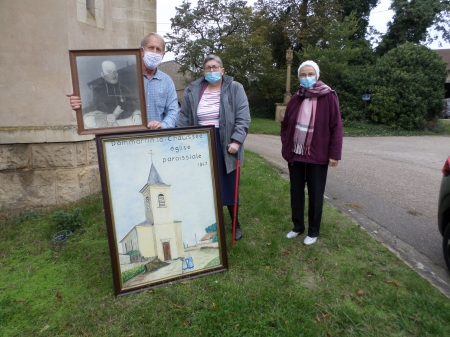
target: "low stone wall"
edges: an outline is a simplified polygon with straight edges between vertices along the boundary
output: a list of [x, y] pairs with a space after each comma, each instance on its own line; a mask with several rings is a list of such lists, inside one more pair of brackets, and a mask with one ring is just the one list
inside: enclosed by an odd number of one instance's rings
[[20, 208], [28, 206], [44, 206], [61, 204], [77, 200], [101, 190], [96, 148], [94, 139], [84, 141], [40, 143], [20, 143], [0, 144], [0, 207], [13, 208]]

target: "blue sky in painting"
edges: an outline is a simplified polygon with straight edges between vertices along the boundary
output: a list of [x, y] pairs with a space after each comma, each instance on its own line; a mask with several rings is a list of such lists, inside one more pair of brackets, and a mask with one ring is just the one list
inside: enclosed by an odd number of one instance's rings
[[[207, 132], [200, 132], [203, 138], [179, 140], [173, 139], [179, 135], [170, 136], [148, 135], [138, 138], [133, 138], [134, 144], [122, 136], [119, 141], [108, 140], [104, 142], [104, 148], [107, 164], [107, 168], [117, 242], [120, 251], [119, 241], [136, 225], [145, 220], [144, 201], [140, 190], [146, 184], [150, 170], [152, 160], [155, 167], [164, 183], [171, 186], [171, 195], [174, 220], [182, 221], [183, 235], [183, 242], [190, 245], [195, 244], [195, 232], [198, 240], [205, 234], [204, 228], [216, 222], [211, 166]], [[181, 156], [190, 157], [184, 161]], [[169, 160], [169, 158], [178, 158], [178, 160]], [[208, 163], [200, 167], [200, 163]], [[181, 146], [183, 149], [177, 153]]]

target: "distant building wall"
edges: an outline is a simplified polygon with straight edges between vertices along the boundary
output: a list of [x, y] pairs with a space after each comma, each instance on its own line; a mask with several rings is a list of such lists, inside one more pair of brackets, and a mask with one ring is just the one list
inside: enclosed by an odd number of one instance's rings
[[187, 71], [186, 75], [180, 72], [181, 65], [177, 62], [173, 60], [174, 61], [163, 62], [159, 67], [162, 71], [171, 77], [174, 82], [176, 90], [179, 104], [182, 102], [183, 94], [185, 89], [189, 84], [192, 81], [191, 72]]
[[450, 49], [435, 49], [437, 50], [433, 50], [440, 55], [446, 63], [447, 65], [446, 70], [447, 68], [447, 76], [445, 86], [446, 91], [445, 98], [450, 98]]
[[98, 173], [93, 136], [81, 136], [77, 135], [75, 113], [71, 110], [66, 93], [72, 92], [68, 50], [85, 49], [104, 49], [139, 48], [141, 39], [148, 33], [156, 30], [156, 0], [39, 0], [15, 0], [11, 1], [0, 1], [0, 30], [2, 34], [2, 46], [0, 50], [0, 143], [0, 206], [16, 207], [57, 204], [75, 200], [100, 189], [99, 179], [90, 178], [92, 183], [88, 189], [85, 185], [85, 170]]

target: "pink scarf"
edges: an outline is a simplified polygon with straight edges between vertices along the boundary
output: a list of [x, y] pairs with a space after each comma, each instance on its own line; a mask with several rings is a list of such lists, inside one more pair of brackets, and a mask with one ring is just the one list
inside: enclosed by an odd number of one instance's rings
[[299, 109], [295, 127], [294, 138], [293, 152], [302, 155], [309, 155], [314, 129], [315, 117], [317, 105], [317, 98], [334, 91], [332, 89], [319, 80], [312, 88], [306, 89], [300, 86], [297, 95], [301, 97], [305, 97]]

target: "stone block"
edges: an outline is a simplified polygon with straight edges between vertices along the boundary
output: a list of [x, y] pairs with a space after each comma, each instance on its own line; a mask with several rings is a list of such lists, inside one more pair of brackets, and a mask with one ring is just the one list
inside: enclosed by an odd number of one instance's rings
[[71, 169], [69, 170], [59, 170], [55, 171], [56, 181], [56, 198], [57, 204], [61, 204], [70, 202], [75, 201], [79, 199], [79, 192], [78, 173], [76, 169]]
[[98, 164], [98, 159], [96, 145], [94, 141], [91, 141], [87, 143], [87, 148], [88, 154], [87, 152], [88, 158], [88, 165]]
[[111, 15], [112, 19], [125, 20], [127, 20], [128, 16], [128, 9], [126, 8], [111, 8]]
[[117, 20], [113, 19], [112, 22], [112, 26], [113, 36], [120, 37], [118, 36], [123, 36], [125, 35], [128, 28], [127, 27], [127, 21], [123, 20]]
[[139, 8], [140, 4], [140, 1], [138, 0], [127, 0], [127, 6], [128, 8], [132, 8], [136, 9]]
[[104, 10], [95, 8], [95, 12], [96, 26], [99, 28], [104, 29], [105, 27], [105, 23]]
[[[131, 48], [133, 47], [128, 45], [128, 41], [127, 37], [113, 37], [113, 48], [116, 49]], [[133, 46], [134, 49], [137, 46]]]
[[281, 121], [284, 117], [285, 112], [286, 108], [286, 104], [280, 103], [276, 103], [276, 108], [275, 121]]
[[153, 22], [144, 22], [144, 32], [143, 36], [147, 35], [148, 33], [157, 31], [157, 29], [156, 20]]
[[81, 143], [77, 143], [76, 146], [76, 166], [83, 166], [87, 165], [88, 161], [87, 156], [87, 143], [85, 142]]
[[86, 167], [78, 171], [79, 191], [79, 197], [82, 198], [97, 192], [101, 190], [100, 176], [98, 166], [92, 166], [90, 167]]
[[156, 11], [156, 0], [141, 0], [139, 1], [140, 9], [151, 10]]
[[126, 8], [127, 6], [127, 4], [128, 0], [112, 0], [111, 3], [111, 7], [122, 8]]
[[144, 10], [140, 10], [139, 13], [139, 18], [138, 16], [139, 21], [148, 22], [156, 22], [156, 14], [154, 11]]
[[30, 171], [20, 170], [22, 171], [6, 172], [0, 172], [0, 206], [4, 206], [12, 208], [18, 208], [26, 206], [31, 206], [52, 205], [56, 204], [55, 191], [55, 184], [53, 172], [48, 170]]
[[10, 144], [8, 145], [0, 145], [0, 170], [9, 170], [27, 168], [31, 167], [31, 153], [30, 146], [26, 144]]
[[76, 156], [75, 144], [65, 143], [53, 143], [51, 144], [37, 144], [32, 146], [33, 168], [69, 167], [75, 167], [75, 154]]
[[84, 0], [84, 4], [77, 1], [76, 8], [77, 6], [77, 21], [81, 22], [82, 23], [87, 23], [87, 15], [86, 4]]

